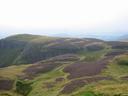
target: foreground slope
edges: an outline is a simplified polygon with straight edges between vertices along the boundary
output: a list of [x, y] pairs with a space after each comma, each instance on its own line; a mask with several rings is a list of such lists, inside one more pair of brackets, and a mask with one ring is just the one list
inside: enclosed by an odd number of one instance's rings
[[[31, 61], [35, 63], [27, 64], [29, 63], [23, 64], [21, 63], [20, 59], [27, 61], [29, 59], [25, 58], [20, 58], [22, 57], [21, 55], [17, 62], [8, 65], [8, 67], [4, 67], [0, 68], [0, 96], [127, 96], [128, 94], [128, 58], [128, 43], [126, 42], [107, 42], [95, 39], [86, 39], [64, 38], [54, 38], [48, 37], [44, 39], [44, 37], [40, 37], [40, 36], [36, 38], [38, 39], [30, 40], [30, 39], [25, 42], [30, 42], [26, 45], [29, 50], [27, 50], [25, 46], [25, 52], [27, 52], [31, 50], [32, 54], [37, 56], [40, 55], [38, 52], [39, 49], [44, 52], [45, 48], [49, 50], [45, 50], [45, 56], [49, 51], [50, 56], [46, 55], [49, 57], [45, 58], [41, 57], [40, 59], [36, 59], [40, 61]], [[39, 47], [39, 45], [42, 47], [38, 49], [38, 50], [33, 50], [32, 46], [35, 48]], [[18, 35], [18, 39], [22, 37], [23, 38], [24, 36]], [[28, 58], [31, 59], [31, 55], [28, 55]], [[51, 53], [53, 54], [54, 51], [55, 53], [51, 57]], [[39, 43], [39, 37], [41, 41]], [[33, 44], [37, 44], [34, 47]], [[0, 59], [1, 63], [3, 59]], [[50, 44], [47, 40], [49, 41], [50, 39]], [[17, 42], [17, 37], [16, 40]], [[43, 45], [43, 50], [42, 48]], [[21, 64], [19, 65], [16, 64]]]

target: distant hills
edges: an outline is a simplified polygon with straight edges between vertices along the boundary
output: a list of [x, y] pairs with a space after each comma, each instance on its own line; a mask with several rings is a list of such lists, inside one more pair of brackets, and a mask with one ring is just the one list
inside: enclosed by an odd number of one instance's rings
[[128, 35], [126, 34], [127, 35], [120, 36], [118, 39], [122, 41], [128, 41]]
[[75, 38], [95, 38], [107, 41], [118, 41], [120, 37], [126, 36], [124, 37], [128, 38], [128, 34], [125, 32], [78, 32], [74, 31], [76, 32], [70, 31], [72, 32], [58, 32], [58, 34], [52, 34], [48, 36], [58, 37], [62, 37]]
[[[126, 32], [121, 32], [123, 33], [119, 32], [121, 33], [117, 32], [118, 33], [114, 32], [116, 33], [111, 32], [113, 33], [107, 32], [104, 33], [100, 32], [83, 32], [69, 31], [71, 32], [67, 31], [63, 32], [64, 31], [60, 32], [62, 31], [57, 32], [59, 31], [55, 32], [50, 32], [52, 31], [48, 32], [36, 32], [38, 33], [34, 32], [30, 32], [31, 34], [34, 33], [35, 34], [48, 36], [55, 37], [71, 38], [95, 38], [107, 41], [115, 41], [120, 39], [118, 38], [125, 36], [125, 37], [128, 36]], [[4, 38], [12, 35], [16, 35], [14, 33], [8, 32], [0, 32], [0, 38]], [[20, 33], [22, 33], [21, 31]]]
[[[70, 33], [65, 33], [53, 34], [50, 36], [57, 37], [63, 37], [76, 38], [95, 38], [107, 41], [115, 41], [119, 39], [122, 35], [122, 34], [118, 34], [104, 33], [96, 33], [98, 34], [94, 33], [96, 34], [90, 33], [78, 32], [72, 33], [74, 32], [68, 32]], [[124, 36], [125, 35], [123, 35], [123, 36]]]

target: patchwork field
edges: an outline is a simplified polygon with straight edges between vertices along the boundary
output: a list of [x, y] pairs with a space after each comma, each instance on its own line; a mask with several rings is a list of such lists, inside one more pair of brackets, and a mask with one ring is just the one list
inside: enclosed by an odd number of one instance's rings
[[[39, 36], [23, 35], [18, 35], [2, 39], [0, 42], [0, 96], [128, 96], [128, 42], [107, 42], [100, 40], [87, 38], [87, 39], [63, 38], [56, 38]], [[12, 54], [14, 55], [12, 58]]]

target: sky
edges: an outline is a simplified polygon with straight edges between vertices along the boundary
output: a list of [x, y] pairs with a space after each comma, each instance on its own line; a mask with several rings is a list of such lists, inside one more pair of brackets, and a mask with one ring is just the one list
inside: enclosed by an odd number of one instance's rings
[[25, 33], [49, 35], [53, 34], [70, 33], [76, 34], [80, 33], [89, 34], [126, 34], [128, 31], [128, 0], [0, 0], [0, 37], [3, 37], [8, 35]]

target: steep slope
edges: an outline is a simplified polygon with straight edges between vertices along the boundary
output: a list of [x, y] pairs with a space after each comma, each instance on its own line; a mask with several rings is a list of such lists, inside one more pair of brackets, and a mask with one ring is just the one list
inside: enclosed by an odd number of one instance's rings
[[88, 44], [94, 44], [94, 47], [96, 44], [94, 43], [99, 43], [97, 46], [96, 49], [92, 49], [91, 47], [88, 47], [88, 50], [96, 50], [101, 49], [105, 46], [103, 46], [100, 43], [104, 43], [100, 40], [94, 39], [83, 39], [59, 38], [50, 37], [42, 36], [32, 35], [22, 34], [24, 35], [19, 35], [13, 36], [0, 40], [0, 66], [2, 67], [7, 66], [11, 64], [27, 64], [32, 63], [45, 59], [55, 56], [64, 54], [69, 53], [77, 53], [81, 51], [87, 49], [84, 47]]
[[[8, 37], [4, 39], [0, 40], [0, 64], [1, 68], [3, 66], [8, 66], [10, 64], [16, 64], [18, 57], [19, 59], [21, 55], [25, 53], [24, 52], [29, 45], [34, 40], [41, 38], [44, 38], [44, 41], [48, 39], [48, 37], [35, 35], [21, 34], [23, 35], [19, 35]], [[27, 60], [23, 60], [22, 58], [22, 60], [17, 63], [18, 64], [23, 63]], [[30, 62], [25, 62], [28, 63]], [[43, 43], [43, 39], [42, 40]], [[33, 46], [35, 46], [34, 44]]]
[[19, 41], [16, 35], [16, 39], [13, 35], [13, 37], [9, 37], [5, 39], [0, 40], [0, 55], [1, 53], [0, 58], [0, 66], [4, 66], [5, 65], [6, 67], [6, 63], [8, 65], [10, 63], [14, 64], [13, 63], [13, 62], [15, 59], [15, 57], [16, 59], [23, 50], [26, 45], [27, 45], [28, 41], [26, 40], [20, 40], [19, 38]]

